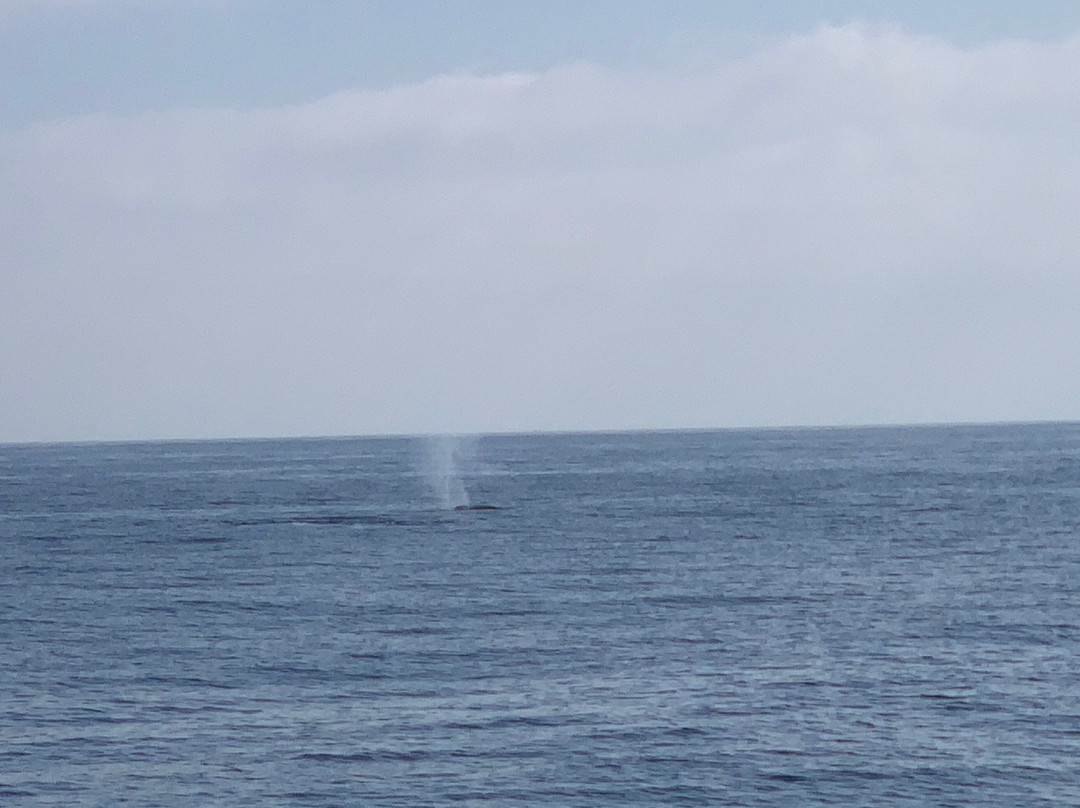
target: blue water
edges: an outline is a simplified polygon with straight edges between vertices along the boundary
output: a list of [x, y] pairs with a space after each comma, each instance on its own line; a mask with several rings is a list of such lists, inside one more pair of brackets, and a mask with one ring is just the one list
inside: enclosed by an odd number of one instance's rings
[[[462, 445], [451, 467], [433, 468], [430, 443], [418, 438], [0, 446], [0, 805], [549, 806], [1080, 805], [1080, 425], [1005, 426], [482, 437]], [[443, 507], [441, 474], [454, 475], [472, 502], [501, 510], [454, 511]]]

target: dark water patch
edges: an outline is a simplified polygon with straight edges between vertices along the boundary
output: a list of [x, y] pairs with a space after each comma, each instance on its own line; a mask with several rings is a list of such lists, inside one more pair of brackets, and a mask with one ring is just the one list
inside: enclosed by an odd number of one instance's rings
[[12, 799], [21, 798], [36, 798], [42, 796], [37, 792], [15, 787], [7, 787], [0, 784], [0, 798], [8, 798]]
[[337, 764], [346, 763], [378, 763], [382, 762], [405, 763], [418, 763], [426, 761], [442, 759], [450, 757], [450, 751], [435, 751], [427, 749], [409, 749], [405, 750], [379, 749], [378, 750], [347, 752], [307, 752], [295, 755], [292, 759], [312, 762]]
[[[123, 681], [129, 682], [133, 685], [142, 685], [157, 686], [167, 688], [184, 688], [218, 690], [224, 691], [236, 689], [241, 686], [241, 682], [199, 677], [178, 673], [170, 675], [154, 674], [133, 676], [129, 678], [125, 677]], [[118, 681], [115, 677], [108, 678], [96, 677], [91, 681], [99, 685], [116, 685]]]
[[382, 515], [360, 514], [331, 514], [327, 515], [298, 515], [245, 519], [223, 519], [226, 524], [237, 526], [304, 525], [348, 526], [401, 527], [414, 527], [431, 525], [432, 519], [405, 518]]
[[816, 598], [792, 595], [732, 595], [685, 593], [687, 594], [649, 595], [640, 598], [640, 602], [648, 606], [665, 608], [678, 607], [705, 607], [728, 606], [732, 607], [749, 606], [769, 606], [800, 603], [811, 604], [821, 602]]
[[178, 540], [187, 543], [200, 545], [224, 545], [233, 540], [230, 537], [222, 535], [193, 535], [195, 536], [184, 537]]
[[554, 716], [512, 716], [497, 716], [485, 721], [451, 721], [443, 725], [446, 729], [457, 730], [485, 731], [523, 728], [558, 727], [577, 725], [585, 722], [579, 718]]

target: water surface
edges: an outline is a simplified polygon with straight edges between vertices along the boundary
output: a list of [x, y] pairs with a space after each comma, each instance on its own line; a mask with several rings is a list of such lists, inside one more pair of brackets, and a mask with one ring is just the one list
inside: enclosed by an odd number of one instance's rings
[[[1034, 425], [483, 437], [449, 463], [421, 438], [0, 446], [0, 803], [8, 805], [486, 806], [1080, 805], [1080, 542], [1080, 425]], [[470, 503], [500, 510], [453, 511], [445, 498], [459, 483]]]

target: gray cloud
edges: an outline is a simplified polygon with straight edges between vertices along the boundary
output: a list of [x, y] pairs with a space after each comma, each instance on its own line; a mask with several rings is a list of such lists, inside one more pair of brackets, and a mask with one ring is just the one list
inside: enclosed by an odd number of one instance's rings
[[257, 110], [180, 110], [134, 117], [92, 116], [45, 124], [0, 137], [0, 263], [0, 360], [3, 364], [0, 440], [90, 438], [1057, 418], [1075, 416], [1080, 370], [1071, 350], [1078, 338], [1077, 226], [1080, 38], [1056, 43], [1001, 42], [967, 50], [894, 30], [847, 26], [791, 38], [736, 61], [637, 71], [571, 64], [536, 75], [448, 76], [380, 92], [344, 92], [304, 106]]

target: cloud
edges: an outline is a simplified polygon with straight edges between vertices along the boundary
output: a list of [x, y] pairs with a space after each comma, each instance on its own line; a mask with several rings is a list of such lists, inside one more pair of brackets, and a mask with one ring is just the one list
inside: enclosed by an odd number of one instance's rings
[[968, 49], [890, 29], [845, 25], [794, 37], [737, 60], [633, 71], [572, 64], [529, 75], [447, 76], [384, 91], [349, 91], [301, 106], [254, 110], [181, 110], [130, 117], [102, 115], [45, 123], [0, 138], [0, 212], [2, 411], [6, 439], [696, 426], [1068, 417], [1080, 391], [1080, 369], [1072, 355], [1080, 330], [1069, 302], [1076, 298], [1080, 38], [1055, 43], [999, 42]]

